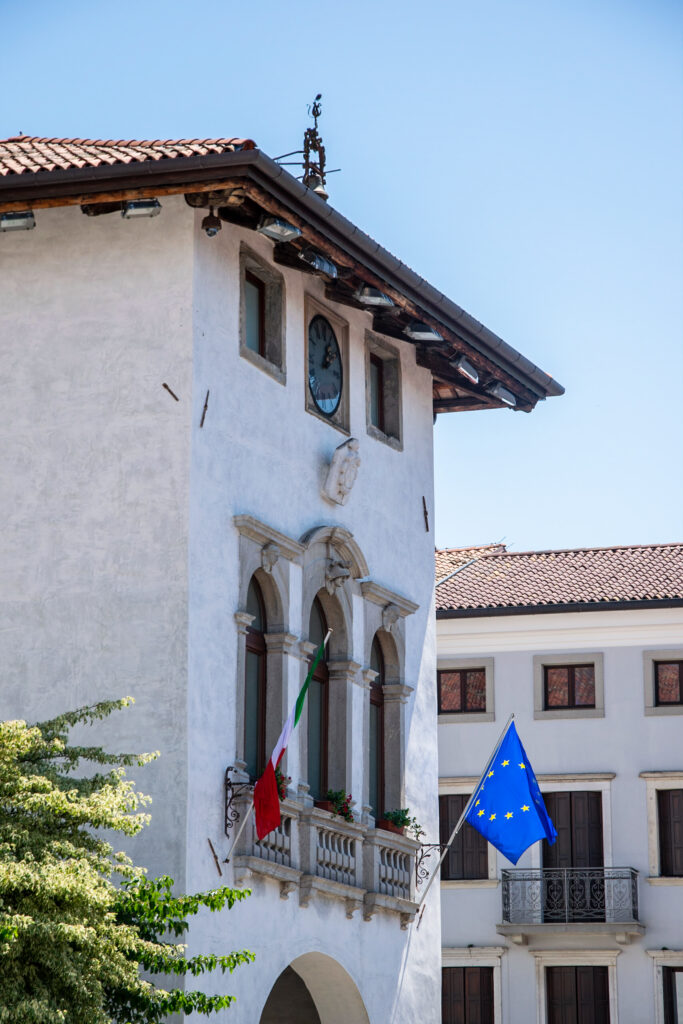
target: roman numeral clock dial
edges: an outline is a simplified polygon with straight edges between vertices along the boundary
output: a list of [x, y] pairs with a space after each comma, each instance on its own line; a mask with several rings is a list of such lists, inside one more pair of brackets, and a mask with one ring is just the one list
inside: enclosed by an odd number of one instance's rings
[[341, 399], [343, 383], [343, 371], [341, 353], [333, 328], [327, 319], [321, 315], [317, 315], [311, 320], [308, 331], [308, 380], [310, 393], [317, 409], [327, 417], [332, 417], [338, 409]]

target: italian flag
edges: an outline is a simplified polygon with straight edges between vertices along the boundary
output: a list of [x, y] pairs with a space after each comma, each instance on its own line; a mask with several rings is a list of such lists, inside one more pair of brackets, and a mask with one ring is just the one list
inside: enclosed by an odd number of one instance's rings
[[285, 753], [290, 737], [300, 719], [309, 685], [315, 670], [322, 656], [331, 631], [329, 630], [318, 650], [294, 706], [291, 711], [263, 774], [256, 784], [254, 791], [254, 806], [256, 830], [259, 841], [278, 826], [281, 821], [280, 806], [275, 771]]

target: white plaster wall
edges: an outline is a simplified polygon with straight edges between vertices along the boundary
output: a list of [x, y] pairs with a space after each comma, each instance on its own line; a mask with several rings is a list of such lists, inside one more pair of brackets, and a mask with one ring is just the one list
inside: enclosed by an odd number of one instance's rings
[[[331, 506], [319, 494], [327, 463], [345, 435], [305, 410], [304, 295], [307, 290], [325, 304], [323, 284], [316, 278], [282, 268], [287, 296], [287, 385], [283, 386], [239, 354], [239, 245], [242, 238], [266, 260], [272, 259], [272, 244], [253, 233], [226, 228], [213, 240], [200, 232], [198, 215], [195, 242], [194, 331], [194, 421], [198, 422], [207, 389], [211, 392], [204, 429], [193, 433], [190, 518], [190, 579], [188, 884], [199, 889], [219, 883], [206, 839], [210, 837], [223, 857], [227, 849], [222, 820], [223, 772], [235, 757], [235, 717], [236, 629], [233, 616], [238, 607], [238, 536], [232, 524], [233, 515], [246, 512], [295, 539], [320, 523], [341, 525], [352, 531], [369, 564], [371, 578], [418, 603], [420, 609], [408, 619], [405, 681], [416, 689], [406, 709], [407, 745], [406, 802], [434, 837], [437, 833], [433, 629], [433, 532], [426, 533], [421, 503], [424, 494], [433, 519], [431, 376], [415, 365], [413, 347], [400, 342], [403, 388], [403, 452], [398, 452], [366, 434], [364, 333], [371, 320], [367, 314], [340, 306], [331, 308], [349, 322], [350, 362], [345, 384], [350, 394], [350, 433], [360, 440], [361, 469], [346, 507]], [[257, 965], [237, 971], [225, 985], [239, 997], [229, 1016], [234, 1022], [255, 1022], [277, 976], [296, 955], [316, 949], [338, 959], [357, 983], [372, 1023], [439, 1020], [439, 909], [436, 897], [419, 930], [401, 931], [397, 916], [379, 913], [369, 922], [346, 919], [343, 904], [318, 898], [307, 909], [299, 908], [296, 892], [283, 902], [275, 885], [260, 882], [252, 898], [224, 919], [210, 918], [191, 938], [196, 945], [245, 946], [257, 953]], [[301, 574], [293, 573], [288, 632], [306, 637], [310, 608], [301, 608]], [[355, 621], [350, 658], [364, 665], [362, 628]], [[360, 779], [360, 736], [353, 735], [353, 780]], [[289, 687], [295, 695], [300, 679], [295, 671]]]
[[[612, 832], [603, 838], [606, 851], [612, 846], [612, 867], [631, 866], [639, 871], [639, 920], [646, 925], [646, 934], [621, 950], [616, 967], [619, 1013], [622, 1024], [637, 1024], [654, 1019], [655, 1009], [652, 962], [644, 949], [679, 948], [683, 945], [683, 887], [677, 885], [655, 886], [649, 885], [648, 834], [645, 781], [638, 776], [641, 771], [683, 770], [683, 716], [645, 716], [643, 650], [680, 648], [683, 635], [683, 610], [676, 609], [438, 620], [438, 659], [494, 656], [495, 723], [439, 724], [439, 774], [441, 778], [479, 775], [510, 713], [514, 712], [517, 729], [536, 774], [613, 772], [617, 776], [608, 784]], [[502, 961], [503, 1013], [506, 1024], [526, 1024], [536, 1016], [534, 949], [618, 949], [611, 937], [551, 933], [530, 939], [528, 948], [515, 947], [495, 931], [502, 918], [500, 885], [495, 889], [441, 889], [443, 947], [509, 945]], [[604, 654], [605, 718], [533, 720], [533, 655], [577, 651]], [[532, 866], [532, 851], [525, 852], [516, 867]], [[511, 864], [498, 854], [498, 873]]]
[[[186, 769], [184, 716], [186, 684], [189, 419], [191, 400], [191, 212], [182, 199], [167, 199], [158, 218], [125, 222], [118, 213], [96, 218], [85, 217], [77, 207], [36, 212], [35, 231], [0, 234], [0, 403], [0, 488], [4, 520], [0, 534], [0, 663], [3, 669], [0, 714], [35, 721], [99, 699], [135, 695], [137, 704], [98, 729], [113, 749], [162, 750], [162, 760], [135, 775], [140, 789], [154, 796], [154, 825], [133, 844], [136, 859], [184, 881], [185, 843], [168, 839], [184, 836]], [[176, 403], [160, 384], [167, 381], [181, 400]]]

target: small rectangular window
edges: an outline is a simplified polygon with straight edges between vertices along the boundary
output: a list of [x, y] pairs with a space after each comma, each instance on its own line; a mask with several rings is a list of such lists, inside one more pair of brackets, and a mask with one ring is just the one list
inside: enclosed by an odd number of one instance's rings
[[248, 270], [245, 273], [245, 343], [247, 348], [265, 358], [265, 283]]
[[662, 877], [683, 877], [683, 789], [663, 789], [657, 791], [657, 796], [659, 831], [660, 873]]
[[581, 665], [544, 666], [544, 706], [546, 710], [573, 708], [595, 708], [595, 669], [593, 664]]
[[655, 702], [656, 706], [674, 705], [683, 703], [681, 681], [683, 662], [679, 661], [655, 662]]
[[458, 670], [444, 670], [437, 673], [438, 683], [439, 713], [469, 713], [486, 711], [486, 675], [485, 668], [474, 668]]
[[370, 354], [370, 417], [372, 425], [383, 432], [385, 431], [384, 410], [384, 394], [383, 396], [384, 382], [383, 361], [376, 354]]

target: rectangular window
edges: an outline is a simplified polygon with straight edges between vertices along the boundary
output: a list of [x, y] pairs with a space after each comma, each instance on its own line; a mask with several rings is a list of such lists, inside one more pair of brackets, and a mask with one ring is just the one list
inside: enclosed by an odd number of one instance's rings
[[[465, 822], [453, 842], [442, 864], [441, 880], [488, 879], [488, 850], [486, 841], [477, 830]], [[439, 796], [440, 842], [446, 844], [470, 796], [463, 794], [449, 794]]]
[[608, 967], [604, 966], [558, 966], [546, 968], [547, 1018], [548, 1024], [610, 1024]]
[[367, 430], [371, 436], [388, 444], [399, 451], [402, 447], [402, 430], [400, 357], [398, 351], [369, 333], [366, 337], [366, 398]]
[[595, 708], [595, 669], [593, 664], [578, 665], [570, 665], [544, 666], [544, 706], [545, 710], [573, 708]]
[[683, 662], [679, 661], [662, 662], [654, 663], [655, 675], [655, 706], [662, 706], [682, 704], [683, 700], [681, 681]]
[[384, 361], [374, 354], [370, 354], [370, 420], [372, 425], [381, 431], [385, 433], [384, 400], [384, 373], [383, 371]]
[[683, 967], [679, 966], [672, 967], [664, 966], [662, 972], [664, 1011], [664, 1024], [683, 1024]]
[[657, 791], [657, 797], [659, 832], [660, 874], [665, 877], [683, 877], [683, 789], [662, 789]]
[[471, 967], [442, 967], [442, 1024], [494, 1024], [493, 967]]
[[265, 358], [265, 294], [266, 288], [265, 283], [248, 269], [245, 273], [244, 291], [245, 295], [245, 343], [247, 348]]
[[437, 673], [438, 689], [439, 713], [457, 713], [480, 712], [486, 711], [486, 675], [485, 668], [475, 668], [458, 670], [442, 670]]

